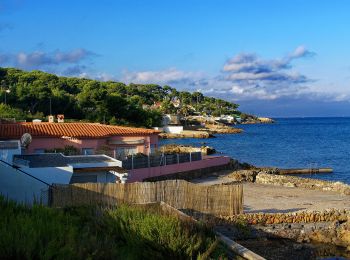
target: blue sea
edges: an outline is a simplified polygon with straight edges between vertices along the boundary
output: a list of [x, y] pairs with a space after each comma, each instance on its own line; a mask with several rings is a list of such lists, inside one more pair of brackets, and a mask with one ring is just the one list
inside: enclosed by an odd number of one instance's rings
[[271, 124], [239, 125], [235, 126], [244, 130], [243, 134], [222, 134], [210, 139], [170, 139], [161, 141], [162, 144], [174, 143], [198, 146], [205, 145], [214, 147], [218, 152], [244, 162], [250, 163], [257, 166], [271, 166], [283, 168], [312, 168], [331, 167], [335, 171], [331, 174], [305, 175], [308, 177], [336, 181], [341, 181], [350, 184], [350, 118], [343, 118], [276, 118], [276, 123]]

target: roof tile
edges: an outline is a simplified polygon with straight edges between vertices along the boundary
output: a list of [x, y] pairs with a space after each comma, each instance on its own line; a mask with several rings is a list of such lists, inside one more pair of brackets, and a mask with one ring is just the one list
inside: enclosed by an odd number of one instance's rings
[[131, 136], [148, 135], [157, 134], [160, 132], [152, 129], [137, 128], [117, 126], [107, 125], [96, 123], [26, 123], [4, 124], [0, 124], [0, 139], [8, 139], [19, 138], [25, 133], [30, 133], [34, 137], [60, 137], [89, 138], [99, 138], [115, 136]]

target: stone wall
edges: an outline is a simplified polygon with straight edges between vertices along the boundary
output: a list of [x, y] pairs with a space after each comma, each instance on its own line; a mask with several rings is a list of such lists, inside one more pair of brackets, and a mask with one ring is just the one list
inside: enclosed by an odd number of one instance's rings
[[219, 219], [212, 220], [215, 224], [223, 226], [232, 225], [235, 235], [238, 239], [242, 239], [269, 236], [285, 238], [294, 240], [298, 242], [317, 242], [344, 247], [347, 247], [350, 252], [350, 210], [339, 210], [331, 209], [329, 210], [308, 212], [308, 211], [292, 213], [259, 213], [243, 214], [235, 216], [223, 217]]

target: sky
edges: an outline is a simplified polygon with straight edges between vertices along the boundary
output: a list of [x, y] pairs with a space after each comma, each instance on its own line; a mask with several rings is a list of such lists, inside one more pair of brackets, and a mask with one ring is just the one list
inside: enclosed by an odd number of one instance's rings
[[258, 115], [275, 117], [350, 116], [350, 1], [344, 0], [283, 0], [172, 0], [116, 0], [112, 1], [98, 0], [51, 1], [43, 0], [0, 0], [0, 67], [14, 67], [26, 70], [42, 70], [59, 75], [137, 83], [152, 83], [171, 86], [181, 90], [200, 91], [206, 95], [222, 98], [240, 104], [240, 110]]

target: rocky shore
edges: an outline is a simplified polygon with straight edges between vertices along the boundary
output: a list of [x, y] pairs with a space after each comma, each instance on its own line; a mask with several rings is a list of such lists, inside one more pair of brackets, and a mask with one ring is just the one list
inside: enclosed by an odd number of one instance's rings
[[276, 168], [258, 168], [247, 164], [243, 168], [232, 167], [232, 171], [216, 178], [212, 177], [202, 181], [198, 180], [197, 183], [217, 185], [227, 185], [238, 182], [244, 182], [244, 214], [232, 216], [224, 216], [216, 217], [192, 214], [196, 217], [208, 221], [228, 237], [244, 246], [268, 259], [318, 259], [318, 257], [339, 257], [350, 258], [350, 185], [339, 182], [334, 182], [308, 178], [280, 175], [280, 170]]
[[210, 133], [211, 134], [235, 134], [242, 133], [243, 131], [242, 129], [236, 128], [222, 124], [205, 124], [205, 126], [201, 128], [197, 129], [201, 131], [206, 131]]
[[246, 181], [253, 182], [261, 184], [266, 184], [279, 186], [290, 187], [297, 187], [315, 190], [328, 191], [332, 191], [340, 193], [346, 195], [350, 195], [350, 185], [345, 184], [341, 182], [335, 182], [316, 179], [295, 177], [296, 176], [289, 176], [279, 175], [279, 169], [275, 168], [255, 168], [257, 169], [243, 170], [235, 171], [227, 176], [236, 181]]
[[204, 155], [210, 155], [216, 153], [216, 151], [214, 148], [207, 146], [196, 147], [183, 145], [173, 144], [167, 144], [169, 145], [165, 145], [159, 148], [159, 151], [166, 153], [187, 153], [200, 152]]
[[178, 134], [170, 133], [160, 133], [159, 136], [160, 138], [164, 139], [168, 139], [185, 138], [198, 138], [202, 139], [211, 138], [213, 137], [213, 135], [206, 131], [199, 131], [185, 130]]

